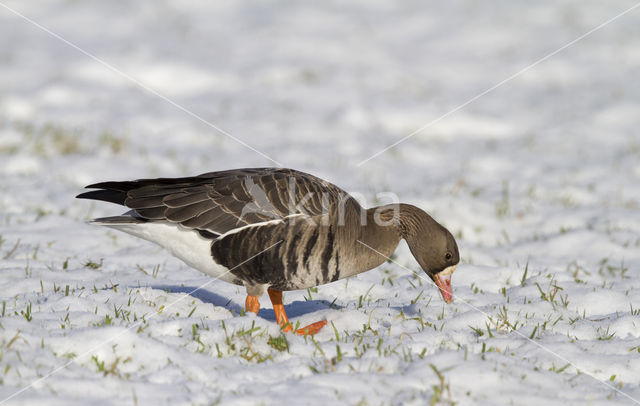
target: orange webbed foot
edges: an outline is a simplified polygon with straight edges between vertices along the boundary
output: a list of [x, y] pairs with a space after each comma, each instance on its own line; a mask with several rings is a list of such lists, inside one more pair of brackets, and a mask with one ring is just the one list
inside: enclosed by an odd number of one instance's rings
[[[282, 327], [282, 332], [291, 332], [293, 329], [286, 315], [282, 301], [282, 292], [277, 290], [268, 289], [268, 292], [273, 305], [277, 323]], [[299, 335], [313, 335], [319, 332], [327, 323], [327, 321], [323, 320], [295, 330], [295, 333]]]
[[259, 311], [260, 307], [259, 298], [255, 296], [248, 295], [245, 302], [245, 312], [252, 312], [256, 314], [257, 315]]
[[294, 332], [298, 335], [314, 335], [320, 331], [327, 323], [326, 319], [321, 321], [315, 322], [306, 326], [298, 329]]
[[[294, 331], [295, 334], [304, 336], [309, 335], [314, 335], [320, 331], [327, 323], [326, 319], [321, 321], [315, 322], [304, 327], [300, 328]], [[282, 326], [282, 331], [287, 333], [293, 331], [292, 324], [288, 322], [280, 325]]]

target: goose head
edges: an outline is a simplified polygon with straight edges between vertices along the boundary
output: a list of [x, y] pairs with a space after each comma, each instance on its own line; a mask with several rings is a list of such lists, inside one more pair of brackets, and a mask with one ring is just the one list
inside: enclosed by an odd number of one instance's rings
[[444, 301], [448, 303], [452, 301], [451, 277], [459, 262], [459, 253], [457, 244], [452, 234], [444, 227], [437, 222], [428, 214], [415, 206], [403, 205], [405, 209], [400, 211], [400, 219], [401, 235], [406, 241], [414, 257], [423, 270], [433, 281], [438, 288]]

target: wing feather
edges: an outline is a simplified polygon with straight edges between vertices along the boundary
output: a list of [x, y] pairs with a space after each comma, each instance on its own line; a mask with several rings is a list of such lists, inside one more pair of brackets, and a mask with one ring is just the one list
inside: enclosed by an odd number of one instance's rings
[[206, 201], [210, 198], [207, 192], [197, 192], [195, 193], [181, 192], [167, 195], [162, 199], [162, 203], [168, 207], [180, 207], [201, 202]]
[[209, 209], [211, 205], [210, 201], [201, 201], [196, 203], [183, 206], [175, 208], [168, 207], [165, 212], [166, 219], [173, 222], [181, 223], [192, 218], [197, 217], [202, 213]]

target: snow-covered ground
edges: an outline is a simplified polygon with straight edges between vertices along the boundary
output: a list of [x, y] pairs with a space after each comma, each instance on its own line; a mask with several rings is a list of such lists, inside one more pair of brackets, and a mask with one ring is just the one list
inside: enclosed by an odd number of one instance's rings
[[[435, 404], [531, 405], [640, 404], [640, 6], [516, 76], [511, 76], [635, 5], [636, 1], [474, 1], [424, 2], [142, 1], [71, 1], [27, 2], [2, 0], [0, 10], [0, 405], [227, 405], [282, 404], [414, 405]], [[236, 167], [271, 166], [278, 164], [316, 174], [365, 197], [370, 206], [385, 201], [387, 191], [428, 211], [457, 235], [463, 261], [453, 278], [455, 302], [446, 306], [402, 244], [395, 260], [370, 272], [311, 290], [284, 294], [289, 317], [304, 324], [325, 318], [331, 323], [313, 339], [281, 334], [266, 296], [258, 317], [243, 315], [244, 290], [195, 272], [153, 244], [84, 223], [92, 217], [121, 213], [117, 206], [73, 199], [86, 184], [96, 181], [193, 174]], [[363, 161], [430, 122], [428, 127], [372, 160]], [[505, 79], [511, 79], [455, 112], [439, 118]]]

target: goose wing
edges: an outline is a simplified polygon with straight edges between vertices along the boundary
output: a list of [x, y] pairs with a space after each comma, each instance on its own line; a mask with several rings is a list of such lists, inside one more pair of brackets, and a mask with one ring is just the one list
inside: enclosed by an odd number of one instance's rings
[[180, 224], [185, 227], [220, 235], [243, 226], [280, 219], [294, 215], [314, 216], [326, 214], [335, 206], [341, 204], [343, 199], [349, 199], [351, 204], [357, 204], [353, 198], [336, 186], [312, 175], [290, 169], [274, 168], [250, 168], [207, 173], [194, 177], [174, 178], [143, 179], [131, 181], [98, 183], [87, 186], [87, 188], [99, 189], [81, 194], [76, 197], [107, 201], [123, 205], [133, 210], [137, 216], [150, 221], [167, 221]]

